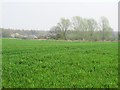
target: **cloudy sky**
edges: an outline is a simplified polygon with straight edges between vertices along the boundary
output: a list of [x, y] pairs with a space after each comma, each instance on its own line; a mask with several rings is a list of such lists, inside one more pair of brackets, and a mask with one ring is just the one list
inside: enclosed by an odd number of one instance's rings
[[118, 1], [116, 0], [79, 0], [81, 1], [73, 0], [52, 0], [31, 0], [25, 0], [27, 1], [19, 0], [18, 1], [12, 0], [3, 0], [5, 1], [1, 3], [0, 9], [2, 13], [1, 16], [2, 21], [1, 23], [1, 27], [7, 28], [22, 29], [29, 29], [46, 30], [50, 30], [48, 29], [55, 25], [58, 23], [61, 17], [69, 18], [70, 19], [74, 16], [80, 16], [84, 18], [93, 18], [98, 21], [99, 21], [100, 17], [102, 16], [106, 16], [109, 20], [111, 26], [114, 30], [118, 30]]

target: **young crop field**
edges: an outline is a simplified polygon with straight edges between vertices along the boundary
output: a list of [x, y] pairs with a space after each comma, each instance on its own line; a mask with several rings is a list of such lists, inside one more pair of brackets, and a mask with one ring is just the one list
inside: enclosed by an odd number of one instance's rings
[[118, 43], [116, 42], [77, 42], [79, 41], [73, 42], [64, 41], [46, 40], [30, 40], [8, 39], [3, 39], [2, 42], [2, 71], [3, 69], [2, 76], [2, 87], [7, 88], [117, 88], [118, 86]]

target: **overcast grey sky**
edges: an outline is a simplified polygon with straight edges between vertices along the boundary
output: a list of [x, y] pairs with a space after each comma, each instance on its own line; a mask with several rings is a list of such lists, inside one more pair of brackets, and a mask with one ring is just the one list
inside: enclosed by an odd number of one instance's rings
[[35, 1], [29, 2], [9, 2], [5, 1], [7, 2], [2, 3], [2, 27], [6, 28], [23, 29], [31, 29], [44, 30], [48, 30], [53, 26], [57, 24], [58, 21], [59, 23], [60, 18], [63, 17], [71, 19], [74, 16], [80, 16], [84, 18], [95, 18], [98, 22], [101, 16], [106, 16], [109, 20], [111, 27], [115, 30], [119, 29], [118, 28], [118, 8], [117, 3], [116, 1], [104, 2], [74, 2], [74, 0], [71, 2], [63, 2], [65, 1], [59, 2], [51, 2], [45, 1], [47, 2], [33, 2]]

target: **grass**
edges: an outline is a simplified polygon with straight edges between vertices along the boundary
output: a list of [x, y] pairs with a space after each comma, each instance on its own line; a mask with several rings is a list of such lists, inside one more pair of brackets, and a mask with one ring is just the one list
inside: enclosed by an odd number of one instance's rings
[[3, 79], [2, 83], [4, 88], [117, 88], [118, 86], [118, 46], [117, 42], [67, 42], [63, 41], [41, 40], [28, 40], [8, 39], [3, 39], [2, 44], [2, 58]]

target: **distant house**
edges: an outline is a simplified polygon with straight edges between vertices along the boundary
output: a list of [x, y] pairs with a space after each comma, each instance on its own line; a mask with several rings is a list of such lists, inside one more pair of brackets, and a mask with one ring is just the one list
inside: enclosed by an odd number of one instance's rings
[[15, 38], [15, 34], [11, 34], [11, 37], [14, 38]]
[[28, 37], [27, 36], [23, 36], [22, 39], [27, 39]]
[[16, 34], [11, 34], [12, 39], [13, 38], [17, 38], [20, 37], [20, 34], [18, 33], [14, 33]]
[[35, 35], [21, 35], [18, 33], [13, 33], [15, 34], [11, 34], [12, 39], [13, 38], [17, 38], [26, 39], [35, 39], [39, 38]]
[[19, 36], [20, 34], [19, 33], [15, 33], [15, 36]]
[[28, 39], [37, 39], [38, 37], [34, 35], [30, 35], [29, 34]]

